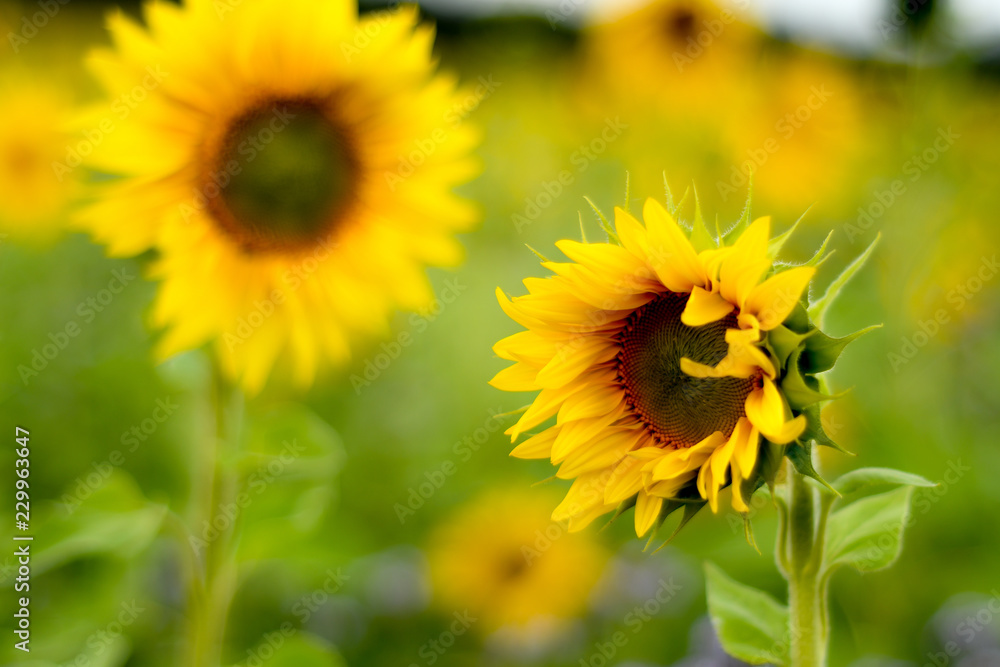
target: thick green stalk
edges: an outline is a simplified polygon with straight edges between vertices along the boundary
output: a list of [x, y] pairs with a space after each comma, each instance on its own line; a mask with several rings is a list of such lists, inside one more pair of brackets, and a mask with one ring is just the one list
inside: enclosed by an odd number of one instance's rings
[[825, 522], [825, 515], [829, 510], [829, 503], [821, 502], [819, 506], [821, 516], [817, 517], [816, 490], [806, 482], [806, 478], [791, 468], [788, 475], [789, 496], [789, 512], [786, 537], [788, 569], [790, 620], [790, 667], [825, 667], [827, 650], [826, 603], [825, 587], [820, 578]]
[[236, 582], [235, 553], [238, 516], [221, 509], [236, 506], [233, 502], [239, 491], [239, 480], [236, 471], [239, 437], [239, 426], [242, 420], [242, 394], [226, 380], [217, 365], [213, 364], [211, 398], [214, 409], [214, 434], [199, 448], [195, 487], [197, 512], [189, 542], [181, 547], [194, 550], [199, 558], [200, 570], [189, 582], [188, 611], [188, 642], [183, 653], [183, 665], [197, 667], [219, 667], [222, 662], [222, 650], [227, 618]]

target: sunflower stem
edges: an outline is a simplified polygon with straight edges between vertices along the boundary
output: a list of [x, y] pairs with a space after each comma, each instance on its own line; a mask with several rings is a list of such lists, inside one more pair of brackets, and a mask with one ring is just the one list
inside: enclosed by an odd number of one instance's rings
[[199, 450], [195, 503], [197, 515], [187, 548], [192, 548], [199, 558], [200, 571], [189, 582], [188, 640], [182, 664], [197, 667], [219, 667], [222, 663], [222, 651], [227, 618], [237, 579], [235, 560], [238, 515], [232, 516], [220, 510], [231, 506], [239, 491], [239, 481], [236, 469], [240, 436], [239, 429], [242, 419], [242, 393], [229, 382], [214, 361], [212, 365], [211, 399], [214, 412], [214, 433]]
[[789, 466], [788, 476], [789, 502], [786, 540], [789, 590], [791, 667], [825, 667], [827, 650], [826, 603], [825, 585], [820, 576], [824, 535], [825, 515], [829, 510], [829, 504], [824, 502], [817, 503], [817, 490], [808, 484], [805, 477]]

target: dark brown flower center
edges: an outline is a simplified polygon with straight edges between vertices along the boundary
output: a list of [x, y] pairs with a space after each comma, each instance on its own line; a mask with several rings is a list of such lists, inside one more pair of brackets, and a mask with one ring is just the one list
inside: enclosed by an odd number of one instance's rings
[[663, 20], [663, 29], [668, 39], [673, 42], [686, 46], [688, 38], [694, 36], [697, 28], [697, 16], [692, 8], [685, 6], [679, 6], [670, 10]]
[[338, 220], [338, 215], [349, 201], [357, 180], [358, 170], [354, 152], [346, 133], [333, 122], [323, 101], [307, 99], [279, 99], [255, 107], [235, 119], [227, 128], [211, 172], [203, 176], [203, 186], [210, 211], [220, 226], [248, 251], [283, 250], [307, 247], [328, 236]]
[[744, 406], [746, 398], [756, 385], [756, 378], [697, 378], [681, 372], [680, 359], [684, 357], [713, 367], [726, 356], [728, 348], [724, 335], [727, 329], [736, 327], [736, 314], [732, 313], [721, 320], [699, 327], [688, 327], [680, 319], [689, 295], [666, 292], [634, 312], [620, 336], [621, 350], [617, 358], [619, 379], [625, 391], [628, 403], [663, 446], [679, 448], [690, 447], [716, 431], [728, 437], [741, 417], [745, 416]]

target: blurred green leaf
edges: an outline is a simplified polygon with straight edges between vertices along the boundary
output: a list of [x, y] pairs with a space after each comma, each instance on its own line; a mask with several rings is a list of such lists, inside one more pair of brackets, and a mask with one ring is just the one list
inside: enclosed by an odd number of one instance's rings
[[750, 664], [759, 665], [770, 663], [781, 665], [785, 664], [781, 651], [775, 651], [787, 641], [789, 630], [789, 613], [787, 608], [762, 591], [744, 585], [733, 580], [711, 563], [706, 563], [705, 567], [709, 613], [720, 642], [727, 653]]
[[919, 475], [889, 468], [870, 467], [850, 471], [836, 480], [833, 486], [844, 496], [875, 487], [888, 485], [895, 486], [905, 485], [920, 487], [933, 487], [938, 485]]
[[[345, 667], [346, 663], [337, 651], [330, 645], [314, 635], [301, 631], [291, 636], [287, 636], [278, 630], [266, 635], [264, 641], [251, 651], [258, 659], [269, 667]], [[250, 664], [249, 659], [238, 665]]]
[[290, 403], [279, 405], [250, 419], [246, 454], [241, 462], [244, 522], [240, 553], [243, 559], [256, 559], [287, 556], [296, 538], [304, 538], [316, 529], [336, 499], [336, 480], [345, 457], [339, 436], [334, 429], [305, 406]]
[[147, 500], [131, 477], [122, 470], [114, 470], [89, 497], [77, 504], [54, 513], [40, 526], [37, 540], [38, 548], [33, 561], [33, 570], [39, 574], [84, 556], [107, 554], [126, 559], [132, 558], [147, 548], [157, 536], [167, 511], [167, 506]]
[[890, 566], [899, 556], [902, 546], [902, 535], [908, 519], [912, 488], [908, 486], [898, 490], [861, 499], [838, 510], [830, 516], [827, 528], [825, 551], [825, 567], [830, 571], [841, 564], [848, 564], [863, 572], [876, 571]]

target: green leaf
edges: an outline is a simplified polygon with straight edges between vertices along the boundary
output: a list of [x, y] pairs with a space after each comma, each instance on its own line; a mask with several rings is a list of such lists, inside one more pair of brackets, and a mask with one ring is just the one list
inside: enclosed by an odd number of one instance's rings
[[[299, 631], [289, 635], [279, 629], [266, 634], [271, 640], [263, 640], [258, 649], [267, 646], [266, 655], [272, 656], [263, 662], [268, 667], [346, 667], [346, 662], [333, 647], [323, 640], [307, 632]], [[253, 655], [264, 654], [261, 650], [249, 649]]]
[[825, 294], [818, 300], [810, 305], [808, 309], [809, 316], [817, 326], [821, 326], [826, 312], [829, 307], [839, 294], [842, 289], [849, 281], [864, 265], [873, 252], [881, 237], [880, 232], [870, 246], [844, 270], [829, 286]]
[[875, 329], [881, 328], [882, 324], [870, 326], [856, 332], [840, 338], [833, 338], [816, 329], [815, 334], [809, 337], [805, 344], [805, 348], [801, 358], [802, 367], [806, 373], [815, 374], [831, 370], [847, 345], [863, 335]]
[[880, 486], [900, 486], [935, 487], [937, 484], [921, 476], [903, 471], [887, 468], [871, 467], [854, 470], [845, 474], [834, 482], [834, 487], [844, 496]]
[[[239, 504], [243, 530], [239, 551], [240, 558], [250, 560], [283, 557], [290, 553], [303, 558], [309, 557], [307, 549], [324, 549], [326, 545], [308, 538], [319, 526], [336, 501], [338, 474], [346, 458], [339, 437], [333, 428], [305, 406], [293, 403], [286, 403], [251, 415], [243, 458], [239, 462], [242, 495]], [[273, 539], [276, 533], [284, 536], [280, 542]]]
[[64, 510], [55, 512], [41, 522], [37, 539], [38, 549], [32, 561], [33, 573], [40, 574], [85, 556], [106, 555], [126, 559], [133, 558], [146, 549], [158, 535], [167, 512], [167, 506], [146, 500], [133, 478], [121, 469], [116, 469], [95, 489], [87, 488], [87, 495], [76, 491], [77, 505], [67, 504]]
[[890, 492], [868, 497], [849, 504], [833, 513], [828, 520], [825, 550], [825, 563], [828, 570], [847, 563], [862, 572], [876, 571], [889, 567], [898, 557], [901, 551], [903, 530], [908, 522], [912, 487], [908, 486]]
[[727, 653], [752, 665], [772, 664], [785, 665], [785, 651], [780, 650], [787, 645], [789, 634], [789, 613], [786, 607], [764, 592], [736, 582], [711, 563], [706, 563], [705, 567], [709, 613], [720, 642]]

